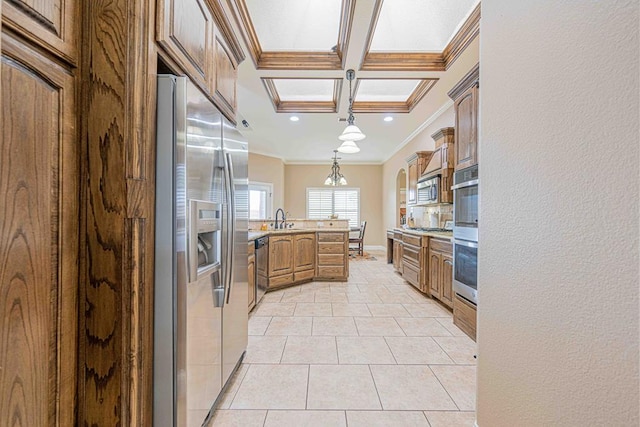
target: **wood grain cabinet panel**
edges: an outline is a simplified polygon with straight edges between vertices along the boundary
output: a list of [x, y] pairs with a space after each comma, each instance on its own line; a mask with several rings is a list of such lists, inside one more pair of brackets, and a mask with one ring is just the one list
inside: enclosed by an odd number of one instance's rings
[[12, 0], [3, 2], [2, 9], [3, 26], [11, 28], [23, 36], [41, 46], [50, 52], [70, 63], [75, 65], [78, 61], [78, 40], [81, 2], [77, 0]]
[[228, 117], [235, 117], [235, 113], [237, 105], [236, 96], [237, 65], [227, 49], [226, 45], [221, 37], [215, 36], [215, 47], [214, 51], [215, 57], [215, 76], [213, 84], [214, 92], [214, 97], [220, 109], [224, 111]]
[[315, 249], [316, 246], [315, 233], [311, 233], [309, 234], [298, 234], [294, 235], [294, 271], [313, 270], [315, 267], [315, 258], [316, 254]]
[[269, 277], [271, 278], [275, 276], [294, 273], [294, 260], [293, 235], [286, 235], [284, 236], [271, 236], [269, 242]]
[[429, 245], [429, 264], [428, 262], [429, 280], [428, 293], [435, 298], [439, 299], [443, 303], [452, 309], [453, 303], [452, 297], [453, 293], [452, 289], [453, 271], [452, 244], [448, 241], [430, 238]]
[[407, 159], [407, 199], [406, 201], [407, 205], [415, 205], [417, 202], [417, 183], [420, 177], [425, 171], [433, 152], [429, 151], [421, 151], [416, 153]]
[[[0, 425], [47, 426], [75, 424], [75, 402], [77, 378], [78, 284], [79, 189], [78, 140], [75, 124], [75, 80], [65, 69], [3, 32], [1, 65], [2, 135], [0, 146], [3, 161], [0, 174], [0, 297]], [[44, 2], [31, 2], [34, 7], [55, 15], [55, 11], [45, 8]]]
[[255, 244], [253, 240], [248, 243], [248, 308], [249, 312], [255, 305], [256, 289], [256, 265], [255, 248]]
[[346, 281], [348, 277], [349, 273], [348, 244], [348, 232], [327, 232], [317, 232], [317, 261], [316, 278], [321, 280], [334, 281]]
[[441, 292], [441, 301], [443, 302], [451, 308], [453, 307], [453, 260], [452, 256], [447, 254], [443, 254], [441, 264], [441, 279], [442, 283]]
[[434, 298], [440, 299], [441, 297], [440, 287], [441, 287], [440, 271], [441, 263], [441, 253], [430, 250], [429, 253], [429, 292]]
[[450, 98], [454, 100], [455, 118], [455, 141], [454, 145], [455, 155], [455, 170], [463, 169], [477, 164], [478, 124], [479, 72], [479, 65], [474, 66], [448, 94]]
[[210, 89], [212, 77], [212, 50], [211, 46], [214, 28], [212, 17], [207, 5], [201, 0], [164, 0], [159, 3], [157, 14], [157, 41], [166, 51], [187, 73], [190, 77], [206, 89]]

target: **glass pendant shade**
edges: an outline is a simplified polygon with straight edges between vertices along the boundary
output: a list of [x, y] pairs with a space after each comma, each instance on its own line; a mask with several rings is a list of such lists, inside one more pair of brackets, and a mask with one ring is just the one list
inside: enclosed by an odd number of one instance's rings
[[347, 182], [345, 178], [343, 177], [345, 176], [341, 176], [339, 182], [340, 185], [347, 185]]
[[343, 141], [360, 141], [366, 137], [356, 125], [350, 124], [345, 129], [341, 135], [338, 138]]
[[324, 185], [332, 185], [332, 180], [331, 176], [328, 176], [324, 183]]
[[359, 153], [360, 149], [356, 144], [354, 141], [348, 140], [346, 142], [345, 140], [337, 150], [342, 153], [349, 154]]

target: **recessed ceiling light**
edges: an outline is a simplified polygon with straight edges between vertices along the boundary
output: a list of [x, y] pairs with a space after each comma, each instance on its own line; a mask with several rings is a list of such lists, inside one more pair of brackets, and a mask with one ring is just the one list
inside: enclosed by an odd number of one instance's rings
[[297, 116], [291, 116], [290, 119], [291, 121], [295, 122], [299, 121], [299, 117]]
[[390, 122], [394, 120], [395, 119], [391, 116], [387, 116], [382, 119], [386, 122]]

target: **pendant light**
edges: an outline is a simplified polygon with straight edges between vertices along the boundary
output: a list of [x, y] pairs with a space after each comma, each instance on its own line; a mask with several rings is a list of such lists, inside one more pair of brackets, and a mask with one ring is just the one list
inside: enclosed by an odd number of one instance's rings
[[356, 125], [354, 124], [355, 118], [353, 114], [353, 101], [352, 82], [355, 78], [355, 72], [352, 68], [346, 71], [346, 77], [349, 82], [349, 105], [347, 122], [347, 126], [342, 133], [338, 138], [343, 141], [351, 141], [353, 142], [362, 140], [366, 137]]
[[347, 185], [347, 182], [344, 176], [340, 173], [340, 169], [339, 165], [337, 161], [338, 160], [337, 156], [338, 150], [333, 150], [334, 152], [333, 165], [332, 163], [331, 171], [324, 183], [324, 185], [333, 186], [343, 185]]
[[342, 143], [340, 147], [338, 147], [337, 151], [341, 153], [350, 154], [359, 153], [360, 149], [356, 144], [354, 141], [347, 140]]

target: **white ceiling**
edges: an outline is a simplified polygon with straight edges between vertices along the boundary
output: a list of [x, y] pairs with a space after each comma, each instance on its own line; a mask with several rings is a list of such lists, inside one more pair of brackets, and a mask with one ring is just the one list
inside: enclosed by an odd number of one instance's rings
[[[249, 129], [239, 125], [240, 130], [249, 141], [250, 151], [281, 158], [288, 163], [331, 163], [332, 151], [342, 143], [337, 139], [346, 125], [337, 119], [347, 117], [349, 89], [344, 70], [257, 70], [252, 60], [248, 58], [239, 66], [237, 91], [239, 124], [244, 119], [249, 123]], [[371, 163], [380, 164], [389, 158], [431, 120], [453, 104], [446, 93], [478, 62], [479, 36], [471, 43], [446, 72], [407, 72], [359, 71], [375, 6], [375, 0], [358, 0], [355, 4], [355, 9], [349, 43], [346, 48], [345, 69], [356, 69], [356, 79], [374, 78], [407, 79], [440, 78], [435, 85], [410, 113], [401, 114], [369, 113], [355, 113], [356, 123], [368, 138], [358, 142], [361, 151], [356, 154], [343, 154], [341, 163]], [[339, 100], [338, 113], [276, 113], [261, 78], [307, 78], [344, 79]], [[405, 86], [406, 82], [393, 80], [400, 86], [391, 90], [391, 85], [383, 89], [371, 87], [360, 93], [374, 92], [405, 101], [409, 85]], [[247, 0], [247, 4], [283, 4], [312, 3], [312, 0]], [[301, 89], [282, 87], [283, 80], [275, 80], [280, 96], [294, 96]], [[463, 4], [466, 11], [454, 27], [462, 23], [476, 1], [462, 0], [450, 1]], [[267, 47], [256, 28], [263, 50], [277, 50], [273, 46]], [[279, 45], [280, 49], [291, 50], [299, 43], [292, 41], [290, 46]], [[384, 122], [383, 118], [388, 115], [394, 116], [393, 122]], [[288, 119], [294, 114], [301, 119], [295, 123]], [[295, 80], [291, 80], [285, 85], [296, 85]], [[386, 0], [384, 4], [391, 3], [399, 0]], [[336, 43], [338, 37], [334, 35], [332, 45]], [[321, 93], [327, 94], [328, 85]], [[309, 44], [304, 45], [305, 50], [309, 50]], [[442, 37], [447, 40], [451, 34]], [[362, 79], [360, 87], [366, 82]], [[322, 80], [315, 83], [321, 85]]]
[[353, 100], [361, 102], [373, 101], [392, 102], [405, 102], [413, 92], [420, 81], [415, 79], [362, 79], [358, 81], [357, 91]]
[[273, 81], [281, 101], [333, 101], [333, 96], [335, 83], [335, 79], [274, 79]]

